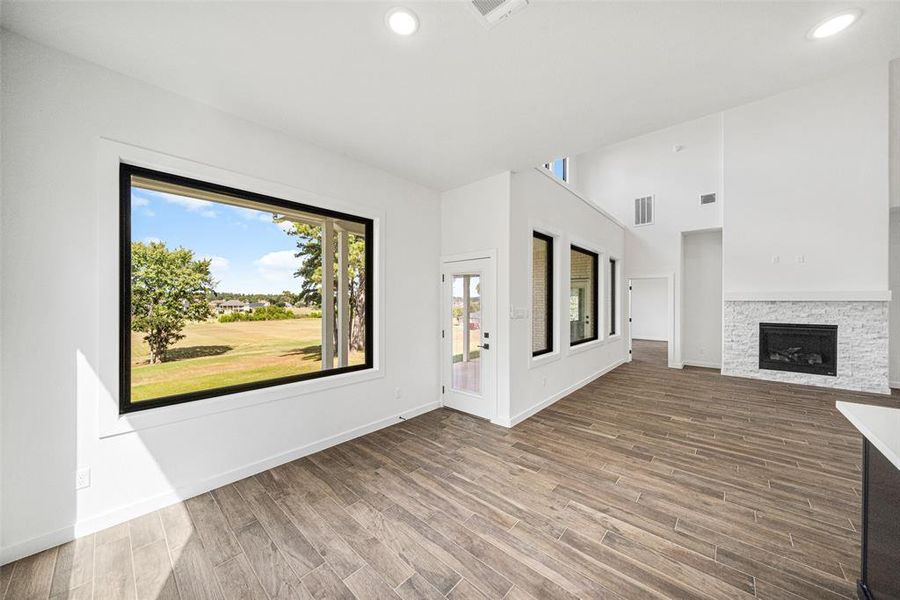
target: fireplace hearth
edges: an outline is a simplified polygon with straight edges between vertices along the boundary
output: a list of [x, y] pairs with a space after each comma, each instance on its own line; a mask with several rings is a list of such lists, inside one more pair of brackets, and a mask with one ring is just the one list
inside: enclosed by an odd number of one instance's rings
[[759, 368], [763, 369], [817, 374], [829, 376], [837, 376], [837, 325], [766, 323], [759, 323], [760, 350], [759, 355]]

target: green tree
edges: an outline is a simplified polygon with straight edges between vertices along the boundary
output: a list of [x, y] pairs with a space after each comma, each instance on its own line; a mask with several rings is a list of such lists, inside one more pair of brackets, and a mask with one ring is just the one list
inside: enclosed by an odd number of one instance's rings
[[[306, 305], [322, 306], [321, 288], [322, 280], [322, 258], [321, 227], [307, 224], [294, 223], [288, 234], [297, 237], [297, 251], [295, 255], [303, 261], [295, 274], [301, 281], [301, 288], [297, 298]], [[348, 263], [350, 334], [350, 348], [356, 350], [362, 350], [365, 346], [365, 312], [366, 290], [365, 255], [365, 238], [352, 234], [348, 234]], [[338, 266], [335, 258], [334, 272], [335, 278], [333, 289], [337, 289]], [[332, 303], [336, 303], [336, 296], [330, 299]]]
[[164, 361], [167, 350], [177, 341], [185, 337], [181, 332], [188, 320], [199, 321], [207, 319], [211, 313], [207, 299], [216, 285], [210, 273], [210, 260], [195, 260], [193, 251], [183, 248], [169, 250], [163, 242], [148, 243], [132, 242], [131, 291], [131, 330], [145, 333], [144, 340], [149, 344], [151, 364]]

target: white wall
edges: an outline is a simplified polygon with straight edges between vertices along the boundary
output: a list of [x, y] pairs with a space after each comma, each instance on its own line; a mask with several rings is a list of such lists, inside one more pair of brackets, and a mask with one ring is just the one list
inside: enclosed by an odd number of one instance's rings
[[[572, 243], [601, 252], [601, 331], [606, 332], [608, 261], [611, 256], [624, 261], [624, 229], [540, 168], [521, 172], [503, 173], [441, 194], [442, 231], [441, 236], [442, 255], [446, 256], [493, 249], [497, 252], [498, 336], [495, 348], [498, 367], [498, 401], [496, 423], [507, 426], [515, 424], [616, 366], [627, 359], [627, 345], [621, 333], [613, 338], [569, 348], [568, 312], [558, 307], [568, 307], [568, 247]], [[536, 229], [554, 236], [555, 312], [555, 351], [533, 360], [531, 351], [531, 252], [532, 232]], [[626, 331], [622, 320], [625, 298], [621, 267], [619, 273], [619, 332]]]
[[510, 200], [511, 172], [504, 172], [441, 194], [441, 256], [445, 257], [487, 250], [495, 251], [497, 259], [496, 303], [498, 316], [495, 335], [496, 343], [492, 345], [497, 365], [497, 400], [496, 421], [504, 423], [508, 421], [510, 397], [509, 380], [509, 356], [510, 352], [508, 311], [509, 301], [509, 246]]
[[889, 151], [890, 173], [890, 187], [891, 207], [900, 207], [900, 59], [895, 59], [890, 64], [890, 136]]
[[856, 70], [846, 75], [724, 112], [724, 180], [727, 193], [723, 246], [725, 268], [724, 285], [726, 298], [742, 299], [743, 294], [886, 291], [888, 287], [888, 65]]
[[[607, 310], [608, 261], [610, 256], [620, 259], [627, 271], [623, 228], [542, 170], [532, 169], [513, 174], [511, 192], [509, 271], [510, 292], [509, 307], [531, 315], [532, 295], [530, 273], [532, 233], [535, 228], [555, 236], [555, 306], [563, 308], [556, 310], [554, 328], [558, 333], [558, 346], [555, 352], [533, 359], [531, 353], [531, 319], [527, 318], [510, 319], [509, 347], [510, 351], [510, 423], [516, 423], [625, 361], [627, 357], [627, 336], [620, 334], [612, 338], [605, 335], [598, 341], [570, 348], [568, 315], [569, 281], [569, 245], [574, 244], [601, 253], [600, 262], [601, 334], [608, 333]], [[618, 307], [622, 308], [624, 295], [620, 268]], [[621, 319], [618, 331], [624, 331]], [[505, 309], [501, 305], [501, 318]]]
[[722, 357], [722, 329], [723, 295], [722, 231], [687, 233], [683, 241], [683, 290], [682, 359], [684, 364], [721, 369]]
[[[439, 195], [393, 176], [4, 32], [2, 50], [2, 270], [2, 450], [2, 562], [155, 508], [181, 494], [191, 494], [282, 461], [315, 443], [436, 405], [438, 398], [438, 340], [420, 333], [438, 330]], [[104, 137], [384, 211], [386, 269], [378, 283], [386, 289], [384, 377], [370, 381], [103, 439], [98, 436], [98, 407], [92, 378], [102, 354], [98, 333], [103, 322], [117, 316], [98, 312], [100, 289], [98, 252], [99, 226], [97, 176], [99, 138]], [[75, 467], [91, 467], [92, 486], [75, 494], [74, 484]]]
[[900, 58], [891, 62], [890, 84], [890, 164], [891, 174], [890, 183], [891, 209], [889, 229], [890, 246], [889, 257], [889, 284], [893, 294], [890, 309], [890, 331], [889, 336], [890, 358], [890, 384], [892, 388], [900, 388], [900, 209], [900, 182]]
[[[685, 231], [721, 228], [723, 207], [722, 170], [722, 115], [712, 115], [573, 157], [573, 186], [626, 225], [625, 252], [628, 257], [625, 277], [674, 276], [674, 337], [670, 357], [673, 364], [680, 363], [681, 287], [681, 234]], [[645, 226], [634, 227], [634, 198], [655, 195], [655, 223]], [[718, 200], [715, 204], [700, 205], [699, 195], [716, 192]]]
[[631, 279], [631, 338], [636, 339], [662, 341], [669, 341], [668, 306], [668, 281], [664, 278], [652, 278], [648, 279]]
[[889, 379], [891, 388], [900, 388], [900, 207], [890, 211], [890, 235], [889, 278], [890, 288], [894, 292], [890, 303], [889, 314], [889, 338], [890, 368]]

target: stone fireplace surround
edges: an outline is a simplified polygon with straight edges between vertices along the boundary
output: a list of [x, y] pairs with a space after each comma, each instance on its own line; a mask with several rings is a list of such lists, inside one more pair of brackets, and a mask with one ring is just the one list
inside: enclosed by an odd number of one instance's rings
[[[889, 302], [864, 300], [815, 301], [805, 300], [733, 300], [725, 299], [723, 314], [723, 359], [722, 374], [726, 375], [885, 394], [890, 393], [888, 348], [889, 330], [888, 318]], [[759, 322], [838, 325], [838, 367], [836, 376], [759, 369]]]

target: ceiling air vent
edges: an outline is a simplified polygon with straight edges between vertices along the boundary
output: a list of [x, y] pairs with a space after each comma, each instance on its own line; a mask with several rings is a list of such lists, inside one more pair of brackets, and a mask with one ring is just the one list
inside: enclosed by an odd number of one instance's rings
[[708, 194], [704, 194], [700, 196], [700, 205], [712, 204], [716, 202], [716, 193], [710, 193]]
[[651, 195], [635, 199], [635, 214], [634, 225], [648, 225], [654, 223], [654, 196]]
[[529, 0], [472, 0], [471, 4], [488, 27], [492, 27], [501, 22], [528, 5]]

